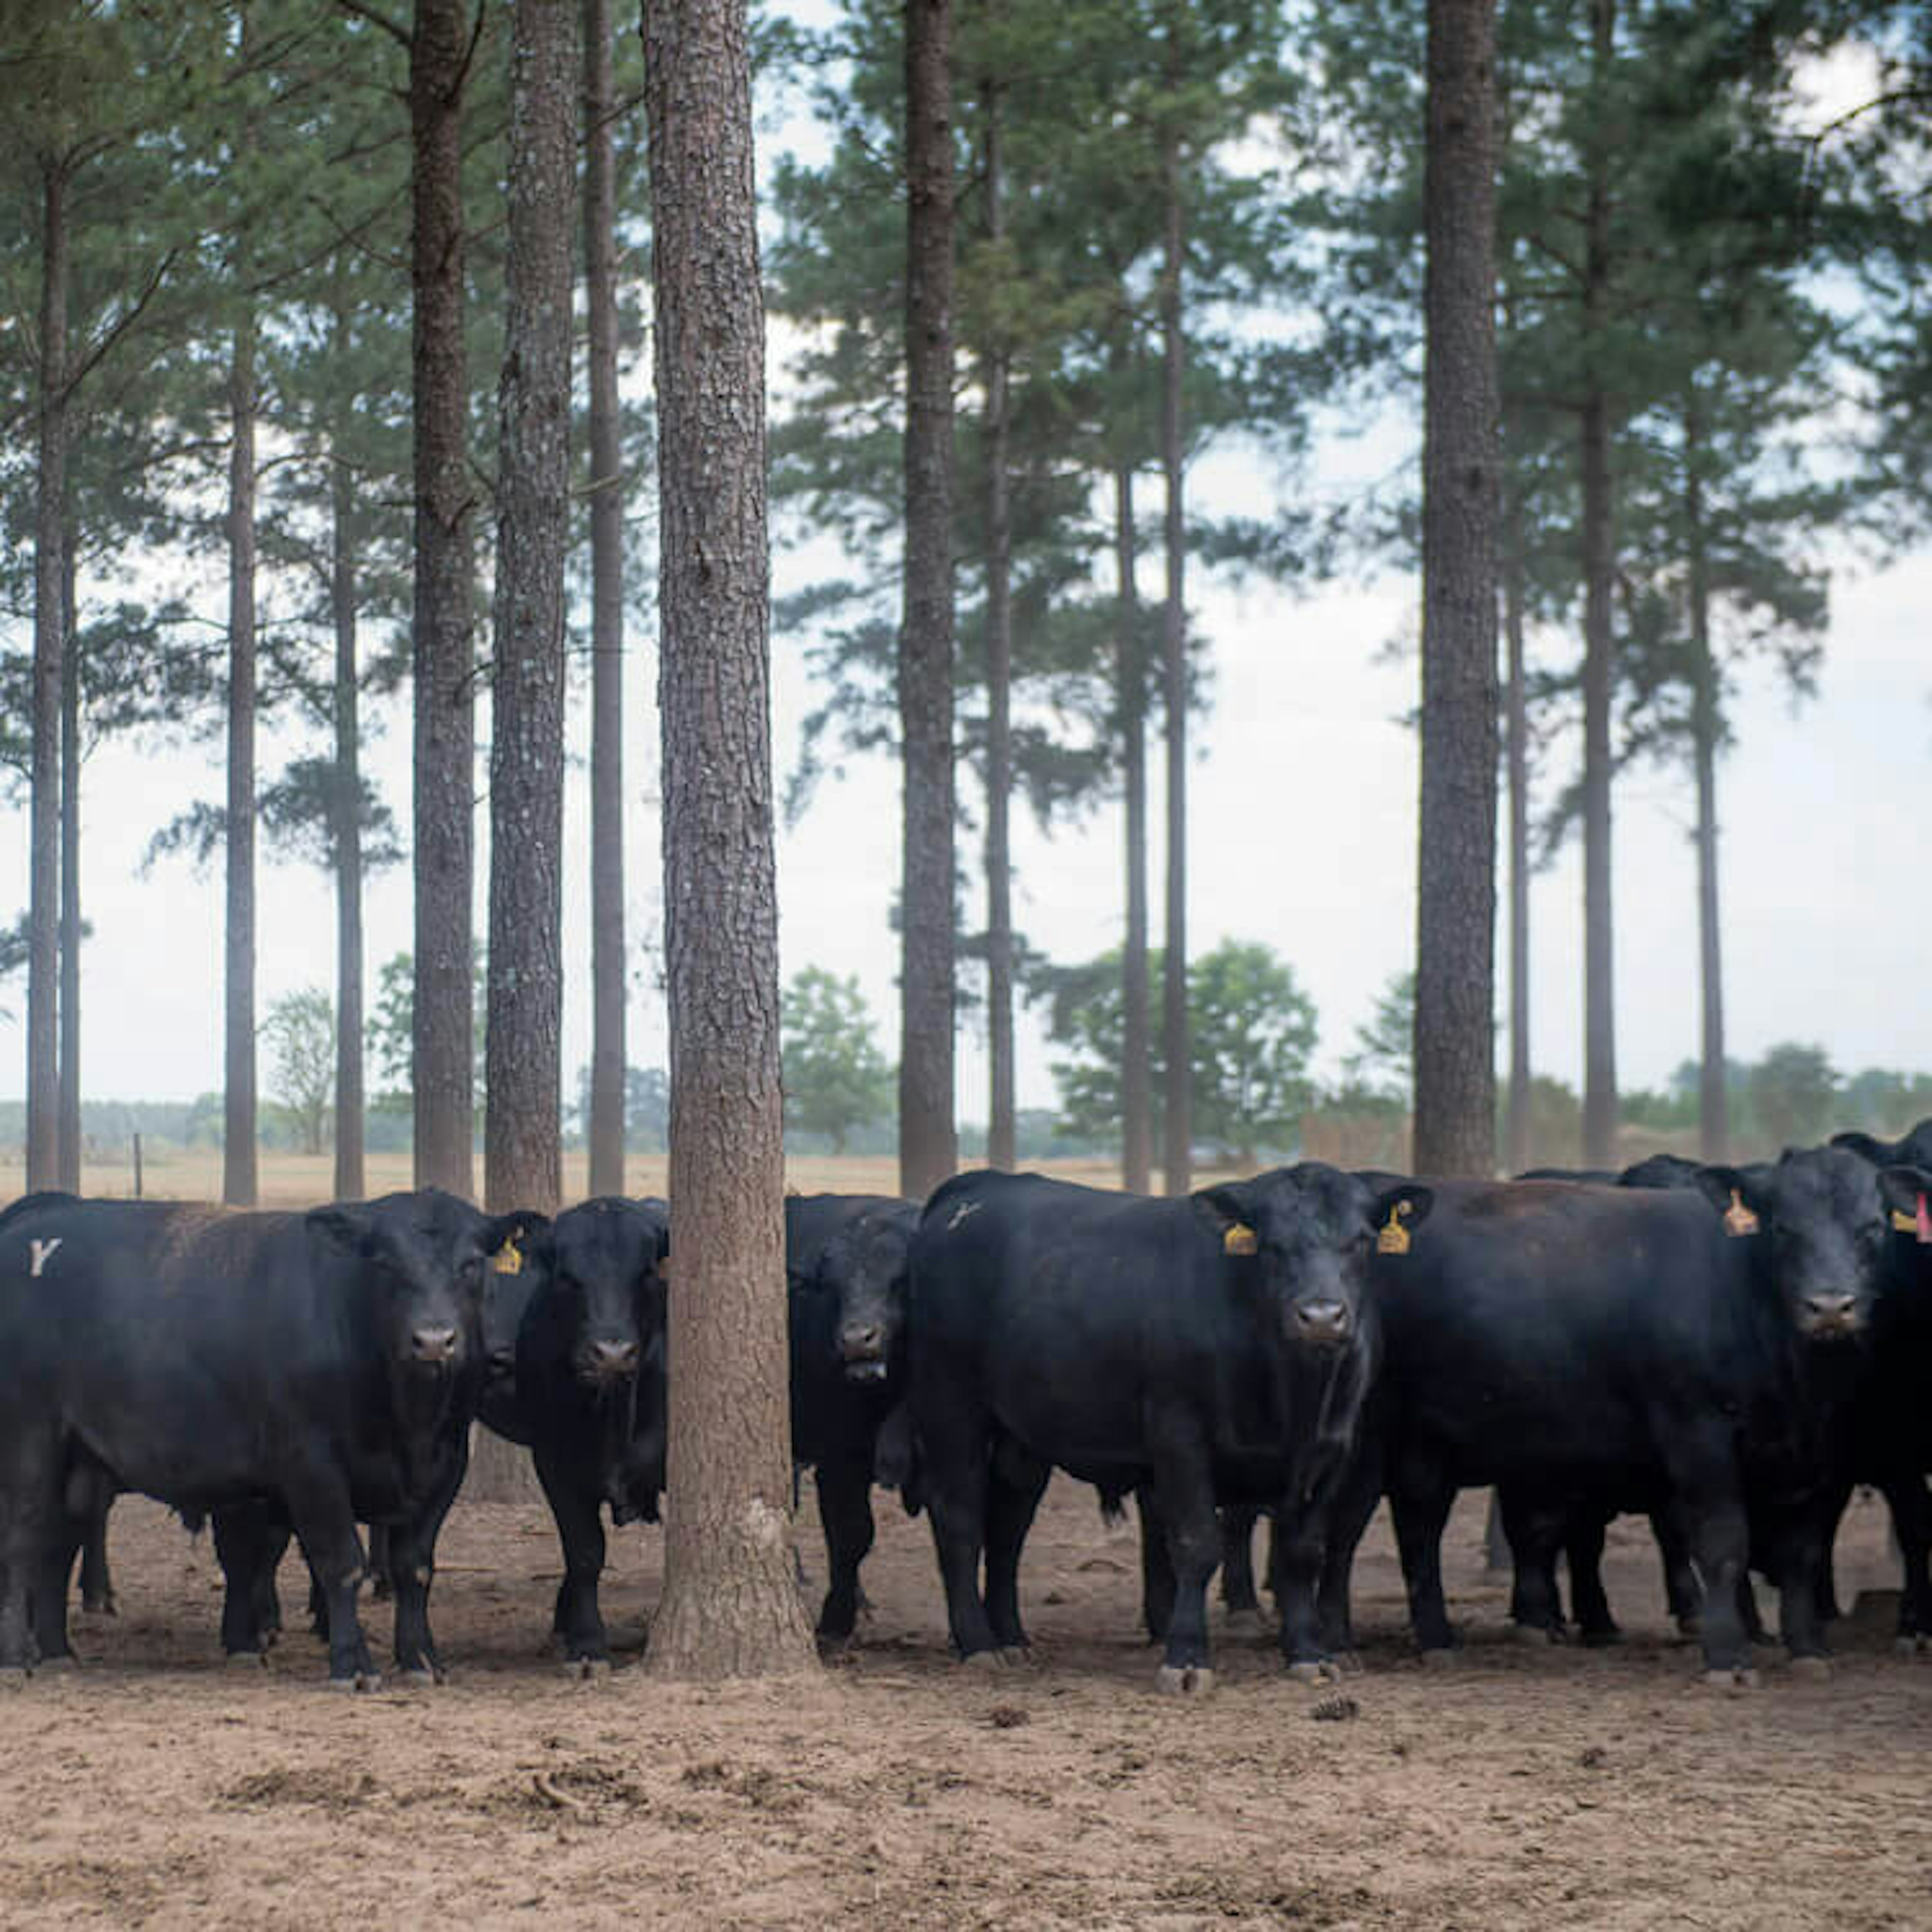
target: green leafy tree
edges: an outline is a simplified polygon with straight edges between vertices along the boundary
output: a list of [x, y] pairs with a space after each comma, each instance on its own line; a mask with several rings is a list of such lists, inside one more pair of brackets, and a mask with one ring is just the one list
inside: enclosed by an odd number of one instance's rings
[[294, 1120], [304, 1152], [314, 1156], [323, 1151], [336, 1073], [336, 1030], [334, 1005], [328, 992], [312, 986], [282, 997], [272, 1003], [262, 1028], [262, 1038], [270, 1054], [274, 1096]]
[[1415, 1030], [1415, 976], [1412, 970], [1394, 974], [1378, 997], [1370, 1019], [1358, 1028], [1355, 1050], [1343, 1060], [1344, 1072], [1351, 1082], [1406, 1105], [1412, 1089]]
[[1826, 1052], [1819, 1046], [1785, 1042], [1773, 1046], [1750, 1070], [1750, 1084], [1753, 1112], [1767, 1154], [1786, 1147], [1814, 1144], [1826, 1138], [1834, 1124], [1840, 1082]]
[[[368, 1047], [382, 1083], [373, 1104], [378, 1110], [407, 1114], [412, 1109], [411, 1078], [416, 979], [412, 954], [403, 951], [392, 956], [379, 970], [375, 1003], [368, 1025]], [[485, 966], [479, 949], [472, 974], [472, 1078], [477, 1096], [475, 1114], [480, 1122], [483, 1106], [485, 1037]]]
[[807, 967], [794, 976], [783, 992], [782, 1002], [782, 1068], [786, 1124], [800, 1131], [830, 1136], [835, 1154], [843, 1155], [850, 1132], [890, 1114], [894, 1090], [892, 1071], [874, 1037], [874, 1024], [855, 976], [842, 979], [820, 968]]

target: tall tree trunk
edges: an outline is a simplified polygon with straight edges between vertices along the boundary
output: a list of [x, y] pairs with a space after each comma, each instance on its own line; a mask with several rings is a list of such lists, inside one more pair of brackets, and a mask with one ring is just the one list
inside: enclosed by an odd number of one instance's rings
[[58, 1186], [69, 1192], [81, 1192], [82, 1148], [80, 1082], [81, 920], [80, 886], [80, 710], [82, 682], [77, 620], [76, 535], [70, 518], [64, 520], [62, 544], [62, 626], [64, 646], [62, 700], [60, 895]]
[[1163, 697], [1166, 734], [1167, 851], [1162, 998], [1164, 1189], [1168, 1196], [1184, 1195], [1191, 1188], [1191, 1067], [1186, 994], [1186, 676], [1183, 406], [1185, 346], [1182, 326], [1184, 230], [1178, 136], [1170, 136], [1163, 155], [1164, 248], [1160, 300], [1162, 342], [1162, 458], [1166, 488], [1165, 539], [1167, 586], [1163, 628]]
[[522, 1206], [554, 1214], [561, 1196], [562, 844], [564, 715], [564, 576], [567, 548], [575, 108], [582, 80], [576, 0], [515, 0], [512, 22], [506, 336], [502, 385], [491, 771], [485, 1196], [492, 1213]]
[[1700, 1151], [1706, 1162], [1728, 1160], [1728, 1106], [1719, 898], [1716, 766], [1720, 727], [1718, 680], [1710, 632], [1710, 584], [1702, 470], [1704, 457], [1702, 427], [1694, 390], [1686, 402], [1684, 415], [1685, 533], [1688, 554], [1693, 671], [1693, 734], [1696, 800], [1696, 844], [1700, 937], [1702, 1023], [1700, 1084]]
[[588, 1177], [591, 1196], [625, 1192], [626, 1042], [622, 746], [624, 479], [618, 389], [618, 320], [612, 30], [610, 0], [584, 0], [584, 254], [588, 336], [588, 387], [592, 578], [590, 813], [592, 1022]]
[[473, 1189], [473, 986], [472, 910], [475, 788], [472, 566], [469, 524], [475, 498], [466, 460], [467, 380], [464, 341], [461, 124], [470, 26], [464, 0], [416, 0], [409, 77], [412, 144], [412, 359], [415, 512], [412, 636], [414, 683], [413, 848], [415, 980], [412, 1047], [415, 1181], [469, 1197]]
[[904, 788], [899, 1144], [901, 1192], [922, 1198], [954, 1171], [957, 1162], [954, 1085], [955, 968], [953, 718], [954, 621], [951, 550], [953, 346], [952, 338], [953, 189], [951, 152], [950, 0], [905, 0], [908, 189], [907, 388], [904, 609], [898, 676]]
[[[356, 508], [356, 482], [346, 461], [345, 419], [339, 417], [332, 453], [331, 498], [332, 544], [330, 593], [335, 645], [333, 714], [336, 775], [334, 847], [338, 910], [337, 1054], [335, 1080], [334, 1194], [337, 1200], [354, 1201], [366, 1196], [362, 806], [359, 748], [357, 550], [359, 540]], [[349, 331], [349, 314], [338, 308], [333, 318], [338, 365], [342, 362]]]
[[230, 574], [226, 906], [226, 961], [224, 1202], [230, 1205], [252, 1208], [257, 1199], [255, 908], [255, 835], [256, 656], [255, 587], [256, 404], [256, 317], [250, 302], [234, 326], [230, 377], [231, 446], [229, 476], [228, 535]]
[[1123, 460], [1114, 472], [1118, 633], [1116, 650], [1125, 826], [1125, 932], [1123, 950], [1121, 1097], [1123, 1186], [1142, 1194], [1150, 1190], [1152, 1154], [1148, 967], [1148, 813], [1145, 732], [1145, 674], [1136, 580], [1136, 548], [1132, 465]]
[[1496, 546], [1498, 410], [1495, 339], [1496, 0], [1430, 0], [1425, 196], [1426, 250], [1423, 647], [1413, 1162], [1426, 1174], [1486, 1176], [1495, 1172], [1494, 967], [1496, 758]]
[[791, 1484], [784, 1262], [782, 1107], [778, 1076], [779, 1000], [771, 755], [763, 299], [759, 275], [745, 0], [646, 0], [644, 23], [652, 210], [661, 503], [661, 665], [665, 932], [672, 1082], [670, 1186], [676, 1259], [670, 1311], [669, 1490], [664, 1588], [646, 1667], [670, 1678], [772, 1674], [812, 1667], [812, 1642], [793, 1579], [788, 1526]]
[[1529, 1003], [1529, 903], [1530, 897], [1528, 715], [1525, 656], [1526, 537], [1521, 500], [1512, 493], [1509, 503], [1504, 614], [1507, 657], [1507, 764], [1509, 797], [1510, 985], [1510, 1069], [1506, 1137], [1508, 1172], [1517, 1174], [1529, 1164], [1532, 1078]]
[[57, 1185], [59, 1153], [57, 1001], [61, 807], [60, 752], [65, 648], [63, 603], [68, 388], [66, 348], [69, 241], [64, 162], [51, 155], [42, 160], [43, 221], [40, 326], [39, 436], [36, 484], [35, 604], [32, 716], [26, 1185], [29, 1191]]
[[[995, 322], [995, 344], [986, 358], [987, 460], [987, 819], [986, 842], [988, 1020], [990, 1070], [988, 1162], [994, 1168], [1012, 1169], [1017, 1160], [1010, 806], [1012, 781], [1011, 733], [1012, 633], [1009, 386], [1010, 356]], [[997, 251], [1005, 235], [998, 88], [990, 81], [982, 88], [986, 140], [984, 185], [988, 237]]]
[[[1585, 856], [1586, 1060], [1583, 1117], [1583, 1164], [1598, 1167], [1614, 1166], [1618, 1108], [1615, 1046], [1611, 852], [1612, 708], [1614, 678], [1612, 603], [1615, 564], [1610, 461], [1610, 406], [1603, 370], [1610, 278], [1610, 172], [1616, 160], [1600, 112], [1590, 142], [1586, 194], [1583, 318], [1588, 362], [1580, 432], [1585, 619], [1583, 824]], [[1600, 84], [1607, 84], [1614, 52], [1616, 0], [1591, 0], [1594, 69]]]

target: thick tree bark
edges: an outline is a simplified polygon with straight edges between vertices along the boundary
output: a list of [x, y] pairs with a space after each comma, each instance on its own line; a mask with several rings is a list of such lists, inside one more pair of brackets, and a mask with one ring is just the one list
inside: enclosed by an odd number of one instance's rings
[[1184, 222], [1178, 137], [1171, 137], [1163, 156], [1164, 248], [1160, 303], [1162, 340], [1162, 458], [1166, 488], [1165, 524], [1166, 592], [1163, 628], [1163, 694], [1166, 773], [1166, 889], [1162, 995], [1164, 1190], [1169, 1196], [1185, 1194], [1191, 1186], [1191, 1065], [1186, 995], [1186, 678], [1183, 404], [1185, 348], [1182, 325]]
[[[333, 716], [336, 772], [335, 824], [333, 841], [338, 913], [337, 1058], [335, 1078], [334, 1192], [336, 1199], [353, 1202], [366, 1196], [362, 806], [360, 770], [357, 554], [358, 543], [355, 482], [346, 460], [344, 418], [339, 418], [332, 456], [331, 498], [332, 538], [330, 594], [335, 648]], [[332, 319], [339, 358], [348, 334], [349, 314], [339, 308]]]
[[1694, 393], [1687, 400], [1684, 416], [1686, 482], [1684, 507], [1693, 665], [1693, 745], [1696, 802], [1695, 838], [1698, 892], [1702, 1026], [1700, 1082], [1700, 1152], [1706, 1162], [1720, 1162], [1729, 1159], [1727, 1092], [1719, 893], [1716, 768], [1719, 734], [1718, 681], [1710, 632], [1710, 585], [1702, 471], [1704, 454], [1702, 424]]
[[1121, 1098], [1123, 1186], [1143, 1194], [1151, 1188], [1152, 1141], [1148, 968], [1148, 811], [1145, 731], [1145, 677], [1136, 579], [1136, 542], [1131, 465], [1123, 460], [1114, 472], [1118, 630], [1116, 653], [1124, 808], [1126, 924], [1123, 950]]
[[788, 1532], [790, 1486], [777, 927], [772, 788], [763, 304], [758, 261], [745, 0], [646, 0], [644, 23], [652, 208], [661, 502], [661, 666], [665, 933], [672, 1079], [670, 1192], [674, 1207], [666, 1580], [647, 1666], [665, 1678], [709, 1678], [802, 1671], [813, 1665], [812, 1642], [793, 1579]]
[[[1590, 142], [1586, 188], [1583, 317], [1588, 364], [1580, 428], [1585, 615], [1583, 825], [1585, 860], [1586, 1066], [1582, 1128], [1585, 1166], [1614, 1166], [1618, 1108], [1615, 1045], [1611, 842], [1612, 704], [1615, 680], [1612, 608], [1615, 564], [1610, 456], [1610, 406], [1603, 366], [1610, 289], [1610, 175], [1616, 162], [1606, 126], [1599, 122]], [[1596, 73], [1606, 82], [1613, 56], [1616, 0], [1592, 0], [1591, 16]]]
[[62, 698], [61, 767], [59, 1033], [58, 1186], [70, 1192], [81, 1192], [82, 1149], [80, 1082], [81, 919], [80, 887], [80, 722], [82, 677], [77, 618], [76, 533], [70, 519], [64, 520], [62, 544], [62, 627], [64, 646]]
[[255, 590], [256, 404], [256, 320], [252, 307], [245, 307], [234, 328], [230, 390], [231, 428], [227, 532], [230, 578], [226, 896], [225, 1078], [223, 1201], [231, 1206], [253, 1207], [257, 1201], [255, 897], [256, 640]]
[[1423, 644], [1414, 1160], [1418, 1173], [1485, 1176], [1495, 1172], [1494, 964], [1496, 759], [1496, 546], [1498, 410], [1494, 332], [1496, 122], [1495, 0], [1430, 0], [1425, 206], [1426, 251]]
[[625, 1192], [626, 1040], [622, 746], [624, 478], [618, 392], [618, 316], [612, 31], [610, 0], [584, 0], [584, 254], [588, 336], [588, 390], [592, 574], [590, 812], [592, 1031], [589, 1142], [589, 1190], [592, 1196]]
[[1532, 1075], [1529, 1009], [1529, 907], [1530, 893], [1528, 717], [1525, 658], [1526, 534], [1521, 502], [1512, 496], [1509, 510], [1504, 614], [1507, 657], [1507, 766], [1509, 799], [1508, 864], [1510, 905], [1509, 1028], [1510, 1052], [1506, 1135], [1506, 1168], [1514, 1174], [1529, 1165]]
[[953, 190], [951, 146], [950, 0], [905, 0], [908, 191], [907, 384], [904, 604], [898, 679], [904, 787], [902, 913], [902, 1025], [899, 1082], [900, 1192], [912, 1198], [925, 1196], [956, 1169], [953, 694], [954, 620], [951, 550], [953, 346], [952, 336]]
[[412, 634], [414, 684], [413, 866], [415, 892], [412, 1070], [415, 1182], [470, 1197], [473, 1189], [472, 896], [475, 800], [472, 556], [469, 525], [475, 496], [467, 466], [466, 422], [469, 398], [464, 342], [461, 121], [470, 28], [464, 0], [416, 0], [409, 77], [412, 145], [412, 357], [415, 514]]
[[[988, 917], [987, 946], [990, 1082], [987, 1162], [992, 1168], [1011, 1170], [1017, 1160], [1014, 1019], [1014, 975], [1010, 812], [1012, 779], [1011, 734], [1012, 633], [1009, 382], [1010, 358], [1004, 341], [998, 339], [986, 360], [987, 462], [987, 817], [986, 848]], [[989, 82], [982, 90], [986, 140], [984, 185], [989, 238], [997, 248], [1005, 235], [998, 89]]]
[[564, 696], [564, 577], [567, 546], [575, 112], [581, 80], [578, 0], [515, 0], [512, 16], [506, 336], [500, 395], [500, 454], [491, 748], [489, 953], [486, 1057], [485, 1196], [493, 1213], [521, 1206], [553, 1214], [561, 1196], [562, 848]]
[[35, 536], [35, 607], [31, 736], [26, 1185], [29, 1191], [57, 1185], [59, 1154], [59, 1094], [57, 1022], [61, 804], [60, 752], [65, 647], [64, 627], [64, 550], [68, 427], [66, 349], [69, 241], [64, 165], [58, 158], [46, 157], [42, 161], [43, 220], [40, 327], [39, 413]]

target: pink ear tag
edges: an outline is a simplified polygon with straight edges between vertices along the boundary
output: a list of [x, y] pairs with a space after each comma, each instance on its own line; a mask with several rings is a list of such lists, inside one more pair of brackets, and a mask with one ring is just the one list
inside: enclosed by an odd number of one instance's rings
[[1916, 1210], [1917, 1239], [1920, 1244], [1932, 1246], [1932, 1210], [1928, 1210], [1928, 1199], [1927, 1195], [1922, 1193], [1918, 1198]]

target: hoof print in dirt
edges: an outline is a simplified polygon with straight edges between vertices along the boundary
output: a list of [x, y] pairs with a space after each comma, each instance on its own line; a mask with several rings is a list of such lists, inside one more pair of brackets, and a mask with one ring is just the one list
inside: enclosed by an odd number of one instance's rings
[[1312, 1720], [1322, 1722], [1343, 1722], [1354, 1720], [1360, 1715], [1360, 1705], [1352, 1696], [1340, 1695], [1323, 1700], [1311, 1707], [1309, 1714]]
[[1287, 1667], [1287, 1676], [1295, 1682], [1311, 1686], [1329, 1684], [1338, 1682], [1342, 1673], [1339, 1666], [1330, 1660], [1305, 1660], [1290, 1664]]
[[1210, 1695], [1214, 1686], [1214, 1672], [1210, 1668], [1198, 1666], [1176, 1666], [1163, 1665], [1157, 1673], [1157, 1687], [1162, 1694], [1201, 1698]]
[[1702, 1679], [1703, 1686], [1711, 1690], [1724, 1692], [1732, 1692], [1756, 1688], [1760, 1680], [1755, 1668], [1741, 1667], [1732, 1670], [1714, 1670], [1706, 1671]]

